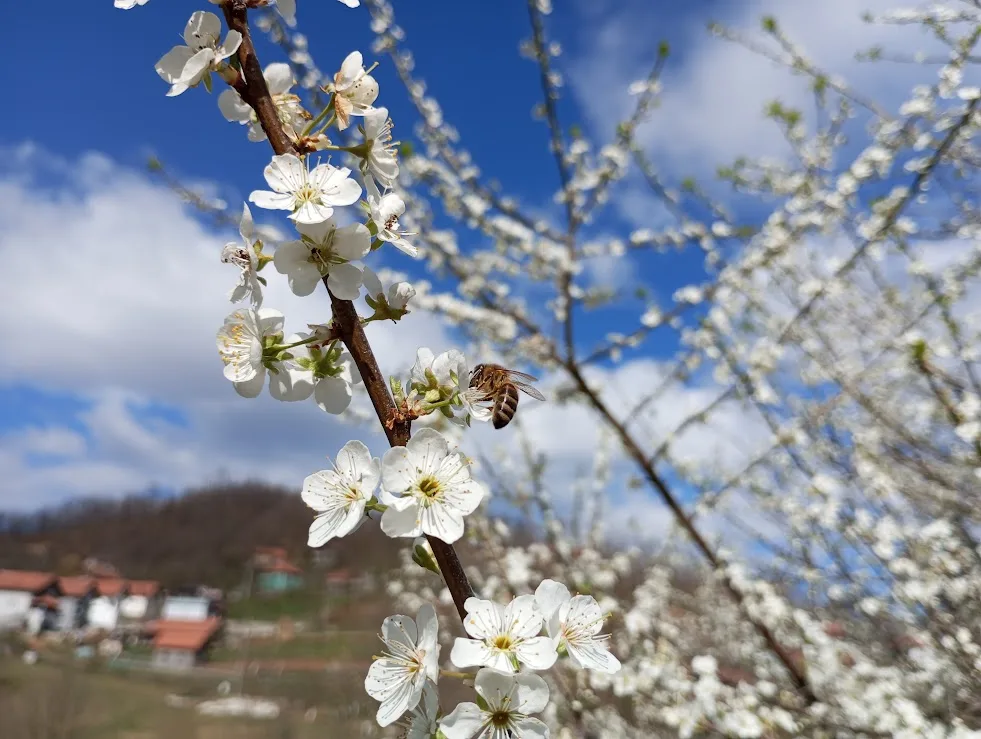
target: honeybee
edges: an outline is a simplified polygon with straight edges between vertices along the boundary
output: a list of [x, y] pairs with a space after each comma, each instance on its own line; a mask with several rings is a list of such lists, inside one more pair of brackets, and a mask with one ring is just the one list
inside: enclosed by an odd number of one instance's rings
[[484, 400], [493, 401], [492, 421], [495, 429], [503, 429], [513, 418], [517, 409], [519, 398], [519, 390], [540, 401], [547, 400], [537, 389], [523, 381], [533, 382], [538, 379], [530, 375], [495, 364], [486, 363], [476, 365], [470, 375], [469, 387], [483, 393]]

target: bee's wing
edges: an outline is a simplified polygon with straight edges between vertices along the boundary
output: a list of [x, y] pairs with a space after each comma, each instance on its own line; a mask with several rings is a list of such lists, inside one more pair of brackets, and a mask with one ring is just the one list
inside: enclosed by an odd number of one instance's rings
[[512, 382], [516, 387], [532, 397], [540, 401], [546, 401], [545, 396], [533, 386], [520, 382]]
[[516, 380], [522, 380], [530, 382], [535, 382], [538, 378], [528, 374], [507, 368], [506, 372], [510, 375], [510, 377]]

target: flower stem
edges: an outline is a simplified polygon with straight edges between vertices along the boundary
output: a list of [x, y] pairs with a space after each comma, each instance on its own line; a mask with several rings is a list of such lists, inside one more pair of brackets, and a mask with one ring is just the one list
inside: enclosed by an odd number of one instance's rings
[[[328, 117], [328, 115], [332, 113], [334, 108], [334, 99], [332, 95], [328, 105], [314, 118], [306, 125], [301, 133], [301, 138], [309, 136], [314, 129]], [[328, 122], [328, 126], [333, 120], [333, 116], [331, 116], [331, 120]]]

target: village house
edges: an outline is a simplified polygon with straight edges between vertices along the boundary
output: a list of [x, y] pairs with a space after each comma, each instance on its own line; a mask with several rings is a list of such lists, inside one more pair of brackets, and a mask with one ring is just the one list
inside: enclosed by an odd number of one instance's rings
[[207, 661], [210, 649], [221, 634], [222, 620], [216, 617], [211, 617], [198, 621], [174, 620], [159, 620], [147, 624], [147, 632], [152, 635], [153, 651], [151, 661], [152, 666], [157, 669], [178, 671], [189, 670], [198, 665]]
[[120, 614], [122, 618], [131, 621], [140, 621], [146, 619], [154, 619], [159, 617], [163, 602], [163, 592], [158, 582], [145, 580], [128, 580], [128, 594], [122, 601], [120, 605]]
[[126, 580], [118, 577], [96, 579], [96, 597], [90, 602], [87, 618], [89, 627], [93, 629], [99, 629], [112, 632], [118, 624], [120, 604], [128, 594], [128, 585]]
[[253, 556], [252, 567], [255, 590], [257, 594], [273, 594], [285, 592], [301, 588], [304, 584], [303, 571], [298, 567], [289, 561], [286, 549], [278, 547], [257, 547]]
[[[0, 570], [0, 629], [21, 629], [28, 625], [29, 618], [34, 626], [53, 628], [52, 618], [57, 611], [57, 599], [61, 594], [57, 576], [52, 574], [32, 571]], [[50, 599], [54, 599], [54, 612], [51, 608], [52, 603]], [[35, 609], [34, 615], [30, 614]]]
[[64, 632], [69, 632], [85, 628], [88, 624], [88, 610], [92, 600], [97, 596], [96, 582], [94, 578], [88, 576], [58, 577], [58, 582], [62, 592], [59, 602], [59, 611], [57, 629]]
[[210, 617], [222, 617], [223, 605], [221, 601], [222, 593], [214, 589], [200, 587], [167, 594], [163, 601], [160, 613], [160, 619], [166, 621], [204, 621]]

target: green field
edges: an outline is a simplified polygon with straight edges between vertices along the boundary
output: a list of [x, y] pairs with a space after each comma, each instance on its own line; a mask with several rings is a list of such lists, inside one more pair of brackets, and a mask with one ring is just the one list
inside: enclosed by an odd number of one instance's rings
[[286, 641], [275, 639], [250, 639], [235, 650], [225, 645], [217, 646], [211, 653], [211, 663], [247, 659], [252, 660], [301, 659], [336, 661], [347, 663], [356, 662], [362, 663], [366, 666], [370, 663], [372, 655], [377, 654], [382, 645], [377, 635], [370, 632], [346, 632], [306, 633], [297, 634], [293, 639]]
[[[281, 716], [274, 720], [200, 717], [192, 708], [173, 708], [164, 701], [169, 693], [201, 699], [217, 697], [217, 684], [228, 678], [236, 694], [240, 688], [239, 680], [212, 674], [205, 677], [169, 676], [149, 672], [114, 670], [106, 667], [82, 668], [70, 662], [59, 664], [42, 655], [40, 663], [30, 667], [14, 659], [0, 660], [0, 717], [3, 739], [233, 739], [308, 739], [338, 736], [382, 736], [381, 732], [361, 735], [362, 724], [371, 725], [376, 705], [363, 691], [364, 667], [334, 670], [251, 674], [245, 671], [244, 694], [281, 699]], [[310, 708], [316, 709], [316, 718], [307, 713]]]

